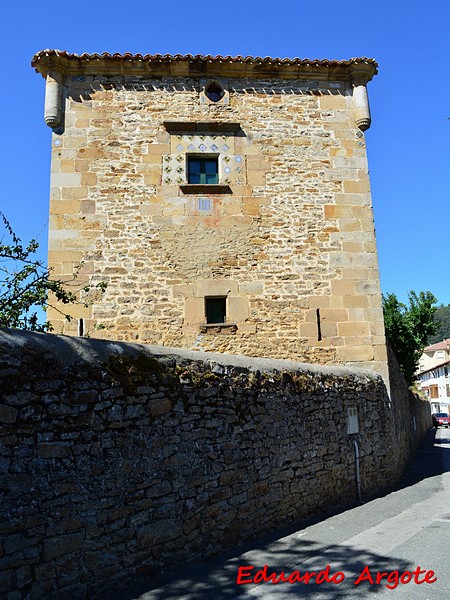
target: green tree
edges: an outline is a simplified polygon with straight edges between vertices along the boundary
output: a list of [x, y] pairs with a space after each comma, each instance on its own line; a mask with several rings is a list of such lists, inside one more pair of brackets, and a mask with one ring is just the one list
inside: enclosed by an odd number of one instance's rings
[[[78, 299], [78, 292], [83, 291], [86, 295], [90, 290], [92, 286], [78, 286], [76, 281], [79, 269], [78, 267], [69, 281], [62, 281], [51, 277], [51, 272], [42, 261], [33, 256], [40, 245], [33, 239], [25, 246], [15, 234], [4, 214], [0, 211], [0, 216], [6, 231], [0, 241], [0, 327], [4, 327], [37, 331], [51, 331], [52, 327], [48, 321], [40, 322], [39, 313], [39, 307], [45, 311], [48, 306], [49, 294], [53, 294], [54, 298], [63, 305], [76, 303], [86, 305]], [[99, 283], [95, 287], [103, 291], [107, 285], [103, 283]], [[71, 316], [63, 312], [57, 308], [69, 321]], [[9, 237], [9, 243], [5, 243], [5, 237]]]
[[408, 384], [412, 384], [414, 380], [414, 375], [417, 369], [419, 358], [431, 335], [437, 331], [437, 325], [434, 318], [436, 307], [436, 299], [430, 291], [416, 293], [412, 291], [408, 294], [409, 306], [399, 302], [395, 294], [383, 295], [383, 309], [386, 334], [392, 349]]
[[431, 345], [442, 341], [446, 339], [450, 338], [450, 304], [448, 305], [441, 304], [436, 310], [435, 315], [435, 320], [437, 323], [438, 327], [437, 331], [434, 335], [430, 336], [427, 342], [427, 345]]

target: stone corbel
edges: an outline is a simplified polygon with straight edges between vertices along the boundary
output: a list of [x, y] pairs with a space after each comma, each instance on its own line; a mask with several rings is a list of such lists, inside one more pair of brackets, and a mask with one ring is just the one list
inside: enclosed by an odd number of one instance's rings
[[62, 91], [63, 85], [63, 76], [60, 72], [54, 71], [49, 71], [46, 77], [45, 109], [44, 118], [46, 124], [53, 129], [57, 128], [61, 124], [62, 118], [62, 105], [63, 95]]
[[364, 65], [358, 65], [354, 67], [352, 74], [353, 92], [354, 114], [355, 121], [357, 126], [360, 130], [365, 131], [371, 126], [371, 116], [366, 84], [370, 79], [364, 69]]
[[365, 131], [371, 126], [371, 116], [366, 85], [362, 84], [354, 84], [353, 93], [355, 123], [360, 130]]

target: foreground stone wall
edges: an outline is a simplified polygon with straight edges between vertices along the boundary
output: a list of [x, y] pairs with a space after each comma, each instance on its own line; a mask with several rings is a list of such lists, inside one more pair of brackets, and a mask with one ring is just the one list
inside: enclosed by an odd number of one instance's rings
[[417, 438], [422, 439], [426, 431], [432, 424], [431, 417], [430, 404], [418, 395], [413, 393], [408, 387], [405, 379], [401, 371], [397, 360], [388, 342], [387, 348], [388, 352], [388, 357], [391, 403], [393, 446], [400, 464], [405, 464], [415, 447], [417, 442]]
[[156, 572], [186, 560], [205, 557], [297, 519], [356, 500], [353, 436], [347, 434], [347, 407], [354, 406], [358, 409], [361, 482], [363, 496], [376, 492], [396, 480], [426, 423], [417, 412], [418, 432], [413, 432], [411, 410], [417, 409], [402, 403], [402, 428], [396, 429], [395, 397], [390, 403], [381, 377], [369, 371], [306, 365], [284, 361], [253, 359], [51, 335], [4, 331], [0, 338], [1, 501], [0, 594], [16, 591], [14, 598], [53, 599], [108, 597], [108, 592], [128, 578], [146, 577], [149, 582]]

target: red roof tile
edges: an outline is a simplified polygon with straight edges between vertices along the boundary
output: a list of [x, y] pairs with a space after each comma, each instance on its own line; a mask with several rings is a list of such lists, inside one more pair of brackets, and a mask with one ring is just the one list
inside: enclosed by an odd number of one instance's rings
[[446, 350], [450, 349], [450, 338], [442, 341], [429, 346], [424, 349], [424, 352], [428, 352], [442, 350]]
[[123, 60], [169, 62], [180, 61], [218, 62], [249, 63], [284, 64], [297, 66], [301, 65], [320, 66], [332, 66], [358, 64], [362, 63], [371, 64], [377, 67], [378, 65], [374, 59], [364, 57], [345, 60], [313, 59], [287, 58], [280, 58], [243, 56], [239, 55], [234, 57], [229, 55], [225, 56], [218, 55], [214, 56], [210, 55], [174, 54], [176, 55], [166, 54], [145, 54], [117, 53], [111, 54], [107, 52], [99, 53], [84, 53], [80, 55], [59, 50], [47, 50], [38, 51], [32, 58], [32, 66], [36, 66], [37, 61], [44, 56], [60, 56], [72, 60], [86, 61], [95, 60]]
[[376, 75], [378, 65], [374, 59], [364, 57], [345, 60], [282, 58], [240, 56], [163, 54], [101, 53], [85, 53], [78, 55], [64, 51], [47, 49], [36, 53], [32, 59], [32, 66], [44, 76], [51, 70], [59, 70], [65, 73], [112, 74], [165, 75], [184, 76], [189, 75], [200, 76], [217, 72], [225, 76], [251, 77], [268, 76], [291, 79], [299, 77], [308, 79], [312, 77], [320, 79], [352, 81], [354, 77], [361, 78], [366, 82]]

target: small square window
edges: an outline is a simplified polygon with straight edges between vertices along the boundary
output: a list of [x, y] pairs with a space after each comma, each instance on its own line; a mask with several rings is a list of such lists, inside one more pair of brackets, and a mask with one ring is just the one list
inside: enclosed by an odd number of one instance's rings
[[220, 323], [226, 323], [226, 297], [211, 297], [209, 298], [205, 298], [205, 304], [206, 322], [207, 324]]
[[199, 212], [206, 212], [210, 213], [212, 210], [212, 203], [210, 198], [206, 198], [202, 197], [198, 199], [198, 208]]
[[199, 184], [216, 185], [219, 183], [218, 172], [218, 157], [188, 156], [187, 159], [187, 164], [188, 184]]

